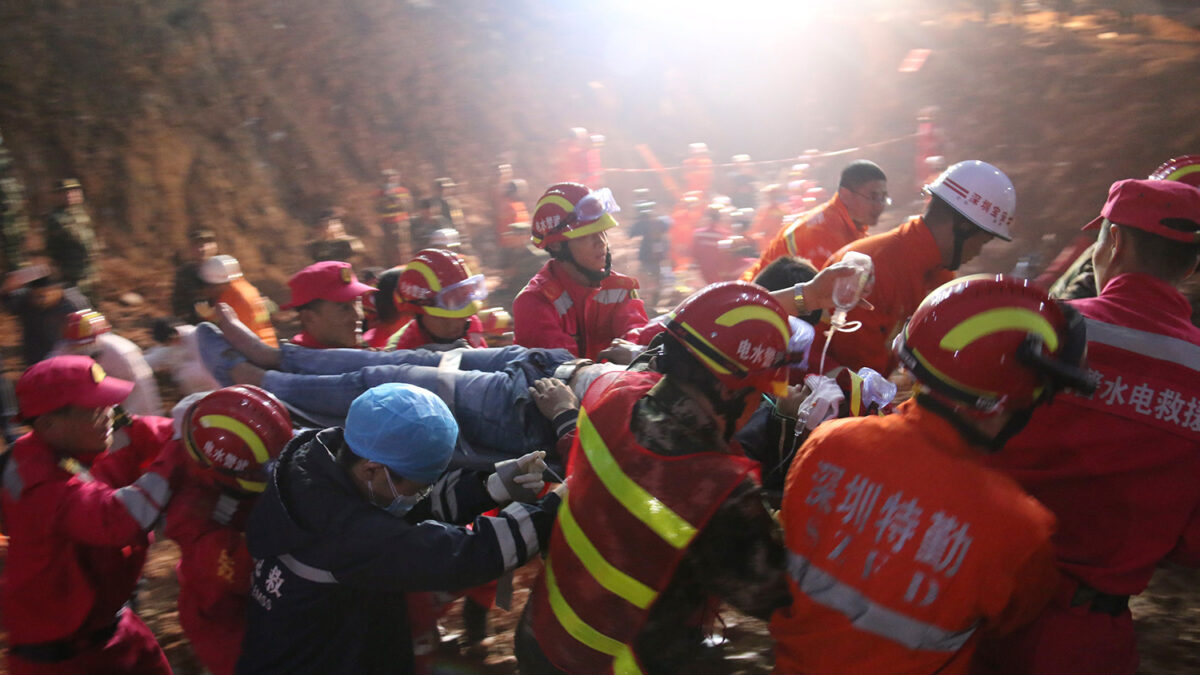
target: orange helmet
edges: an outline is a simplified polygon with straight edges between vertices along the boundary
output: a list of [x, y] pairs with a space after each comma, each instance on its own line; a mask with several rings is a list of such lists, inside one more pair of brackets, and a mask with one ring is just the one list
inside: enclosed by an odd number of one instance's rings
[[266, 487], [267, 474], [265, 465], [278, 457], [283, 448], [292, 436], [291, 418], [283, 404], [268, 392], [255, 386], [239, 385], [221, 389], [205, 395], [186, 411], [181, 431], [185, 445], [193, 459], [203, 467], [211, 469], [221, 482], [237, 490], [253, 493], [262, 492]]
[[460, 255], [452, 251], [441, 249], [423, 249], [405, 267], [396, 285], [395, 296], [397, 307], [407, 302], [422, 313], [432, 316], [447, 318], [467, 318], [479, 311], [479, 302], [488, 296], [484, 276], [480, 274], [473, 275]]
[[551, 185], [536, 204], [532, 219], [531, 240], [536, 247], [544, 249], [550, 245], [582, 237], [616, 227], [618, 223], [610, 214], [621, 211], [608, 187], [592, 192], [586, 185], [567, 182]]
[[1200, 188], [1200, 155], [1185, 155], [1167, 161], [1157, 168], [1148, 178], [1157, 180], [1176, 180]]
[[673, 336], [726, 387], [735, 390], [750, 386], [762, 392], [781, 393], [788, 383], [787, 364], [799, 360], [789, 353], [790, 332], [788, 315], [775, 299], [762, 287], [745, 282], [736, 281], [712, 284], [698, 291], [686, 299], [668, 316], [667, 331]]
[[1085, 369], [1086, 335], [1082, 318], [1067, 306], [1058, 304], [1029, 281], [1000, 275], [977, 275], [954, 280], [934, 290], [923, 300], [893, 345], [901, 362], [910, 370], [927, 391], [952, 405], [966, 405], [982, 416], [1031, 408], [1061, 389], [1070, 388], [1086, 392], [1095, 391], [1094, 377]]
[[111, 332], [112, 328], [104, 315], [93, 309], [78, 310], [68, 315], [63, 338], [73, 344], [89, 344], [95, 341], [98, 335]]

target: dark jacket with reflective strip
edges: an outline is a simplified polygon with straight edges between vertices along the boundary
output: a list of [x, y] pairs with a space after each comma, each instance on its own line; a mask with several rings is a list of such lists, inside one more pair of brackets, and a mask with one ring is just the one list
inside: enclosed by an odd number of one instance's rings
[[239, 672], [338, 673], [403, 673], [412, 671], [412, 649], [404, 592], [412, 591], [455, 590], [480, 585], [525, 562], [539, 551], [539, 532], [547, 534], [559, 500], [549, 494], [539, 506], [511, 504], [496, 517], [474, 517], [472, 530], [426, 518], [469, 523], [475, 514], [495, 506], [486, 493], [481, 474], [459, 471], [442, 476], [430, 497], [419, 504], [404, 518], [396, 518], [367, 502], [332, 455], [343, 441], [341, 428], [307, 432], [294, 439], [282, 453], [273, 478], [252, 512], [247, 528], [247, 543], [255, 564]]
[[553, 532], [546, 567], [530, 601], [529, 620], [541, 652], [561, 670], [571, 673], [629, 672], [639, 668], [633, 645], [657, 600], [672, 581], [676, 569], [690, 545], [715, 512], [753, 470], [754, 462], [731, 455], [709, 452], [670, 457], [661, 456], [639, 446], [628, 426], [636, 404], [661, 377], [655, 373], [621, 373], [619, 377], [605, 377], [590, 389], [579, 418], [578, 439], [572, 449], [570, 491]]
[[151, 528], [171, 495], [166, 480], [157, 474], [141, 474], [172, 436], [171, 419], [158, 417], [135, 417], [132, 425], [114, 435], [114, 448], [98, 456], [88, 468], [76, 461], [64, 460], [31, 432], [16, 441], [4, 469], [0, 502], [10, 545], [0, 581], [0, 610], [12, 644], [29, 644], [56, 641], [81, 635], [113, 623], [116, 611], [129, 599], [142, 569], [147, 545], [146, 531]]

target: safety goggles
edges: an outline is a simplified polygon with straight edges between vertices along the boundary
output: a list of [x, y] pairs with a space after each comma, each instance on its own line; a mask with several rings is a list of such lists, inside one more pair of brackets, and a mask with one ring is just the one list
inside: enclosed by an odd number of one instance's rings
[[589, 223], [597, 221], [606, 214], [621, 212], [620, 208], [608, 187], [587, 193], [575, 206], [574, 210], [561, 220], [557, 229], [566, 228], [575, 223]]
[[467, 307], [473, 302], [484, 300], [488, 296], [484, 275], [478, 274], [439, 290], [436, 294], [432, 304], [439, 308], [449, 311], [459, 311]]

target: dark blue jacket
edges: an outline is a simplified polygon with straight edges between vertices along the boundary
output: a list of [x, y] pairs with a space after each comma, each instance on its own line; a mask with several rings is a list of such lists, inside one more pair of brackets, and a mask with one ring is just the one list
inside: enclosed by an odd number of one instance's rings
[[413, 591], [455, 590], [473, 587], [496, 578], [532, 558], [548, 536], [559, 501], [552, 493], [539, 506], [514, 503], [502, 510], [499, 517], [476, 517], [471, 530], [438, 520], [466, 522], [483, 510], [496, 507], [485, 491], [481, 473], [455, 471], [440, 479], [431, 495], [404, 518], [397, 518], [366, 501], [333, 455], [342, 443], [342, 429], [334, 428], [300, 434], [283, 450], [271, 481], [251, 515], [245, 534], [255, 565], [239, 673], [411, 673], [412, 649], [404, 592]]

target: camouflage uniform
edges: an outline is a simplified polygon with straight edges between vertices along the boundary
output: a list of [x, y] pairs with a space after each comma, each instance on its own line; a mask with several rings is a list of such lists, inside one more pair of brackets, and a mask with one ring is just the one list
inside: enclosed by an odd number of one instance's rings
[[94, 258], [97, 248], [97, 242], [90, 218], [83, 205], [73, 205], [56, 209], [47, 216], [45, 223], [45, 247], [47, 255], [55, 262], [59, 269], [66, 285], [78, 287], [85, 295], [90, 295], [96, 280]]
[[5, 272], [13, 271], [24, 263], [24, 244], [28, 221], [25, 206], [24, 187], [20, 179], [11, 173], [11, 156], [0, 137], [0, 264]]

